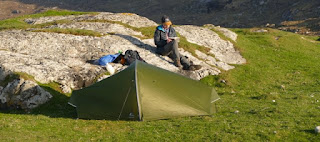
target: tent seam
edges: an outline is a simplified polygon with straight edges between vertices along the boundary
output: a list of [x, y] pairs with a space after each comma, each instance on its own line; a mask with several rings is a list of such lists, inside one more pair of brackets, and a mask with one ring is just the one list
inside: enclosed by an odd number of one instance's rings
[[219, 98], [210, 102], [213, 103], [221, 99]]
[[69, 102], [68, 103], [68, 104], [76, 108], [77, 106]]
[[139, 120], [142, 121], [141, 107], [139, 98], [141, 98], [139, 96], [138, 85], [137, 70], [138, 61], [135, 62], [136, 66], [135, 64], [135, 71], [134, 69], [135, 73], [135, 78], [136, 92], [137, 99], [138, 109]]
[[118, 119], [119, 121], [121, 116], [126, 103], [130, 92], [131, 92], [131, 87], [130, 87], [126, 96], [126, 98], [123, 104], [121, 111], [119, 115]]

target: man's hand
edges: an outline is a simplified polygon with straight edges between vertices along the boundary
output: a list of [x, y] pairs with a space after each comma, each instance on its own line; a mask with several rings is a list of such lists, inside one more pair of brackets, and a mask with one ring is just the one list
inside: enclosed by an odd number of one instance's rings
[[173, 40], [172, 39], [168, 38], [167, 41], [167, 43], [169, 43]]

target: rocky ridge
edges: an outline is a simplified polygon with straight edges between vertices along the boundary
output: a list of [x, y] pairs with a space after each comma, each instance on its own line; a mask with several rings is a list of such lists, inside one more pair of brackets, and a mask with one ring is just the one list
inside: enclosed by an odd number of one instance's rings
[[[198, 50], [195, 51], [197, 57], [181, 48], [179, 49], [183, 56], [188, 56], [195, 64], [199, 64], [204, 67], [196, 72], [182, 71], [173, 65], [172, 60], [167, 57], [155, 54], [155, 46], [152, 39], [139, 39], [144, 36], [141, 32], [110, 21], [117, 21], [135, 27], [149, 27], [158, 26], [155, 22], [135, 14], [127, 13], [115, 13], [103, 12], [96, 15], [62, 16], [44, 17], [24, 20], [30, 24], [41, 24], [61, 20], [67, 20], [72, 22], [58, 24], [45, 27], [45, 29], [59, 28], [62, 29], [83, 29], [98, 32], [105, 35], [101, 37], [83, 36], [57, 33], [37, 32], [33, 32], [34, 29], [22, 30], [9, 30], [0, 32], [0, 82], [4, 80], [11, 72], [23, 72], [32, 76], [39, 82], [44, 83], [57, 82], [65, 93], [71, 92], [71, 89], [79, 89], [90, 85], [97, 80], [102, 80], [97, 78], [106, 72], [107, 68], [88, 63], [88, 61], [98, 59], [104, 55], [117, 53], [118, 51], [137, 50], [142, 58], [150, 64], [184, 75], [197, 80], [209, 75], [217, 75], [223, 70], [233, 69], [232, 64], [244, 64], [246, 61], [234, 47], [230, 41], [226, 41], [220, 38], [218, 34], [208, 28], [196, 26], [175, 26], [176, 30], [190, 42], [210, 49], [210, 53], [215, 56], [208, 55]], [[0, 98], [3, 103], [8, 102], [8, 90], [12, 84], [21, 84], [22, 81], [32, 85], [38, 91], [28, 91], [31, 92], [41, 92], [35, 94], [40, 97], [31, 98], [36, 105], [24, 105], [20, 108], [33, 108], [48, 101], [51, 97], [48, 93], [41, 89], [33, 82], [20, 79], [12, 82], [7, 85], [0, 88]], [[227, 36], [231, 36], [231, 40], [236, 40], [236, 34], [227, 29], [216, 27], [220, 31]], [[125, 66], [113, 65], [120, 72]], [[105, 20], [105, 22], [83, 22], [92, 20]], [[13, 99], [9, 102], [14, 102], [18, 99]], [[22, 86], [20, 90], [27, 90]], [[37, 103], [37, 99], [42, 101]], [[27, 96], [23, 94], [19, 96]]]

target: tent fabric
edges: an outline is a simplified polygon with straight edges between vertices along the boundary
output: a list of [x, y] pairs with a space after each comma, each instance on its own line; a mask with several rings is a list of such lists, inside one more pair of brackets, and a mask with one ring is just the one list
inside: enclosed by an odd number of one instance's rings
[[124, 70], [108, 78], [90, 86], [73, 92], [69, 102], [76, 107], [78, 116], [79, 118], [90, 119], [133, 120], [145, 121], [188, 116], [210, 115], [215, 112], [214, 104], [219, 98], [219, 97], [214, 89], [202, 83], [183, 76], [154, 66], [140, 61], [136, 61]]

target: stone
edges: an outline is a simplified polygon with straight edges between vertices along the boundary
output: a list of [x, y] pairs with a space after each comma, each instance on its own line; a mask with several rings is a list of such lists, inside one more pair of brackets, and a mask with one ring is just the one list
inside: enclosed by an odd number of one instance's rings
[[0, 85], [0, 95], [1, 93], [1, 92], [3, 89], [2, 85], [1, 87]]
[[60, 87], [62, 91], [62, 92], [67, 93], [71, 93], [72, 91], [73, 90], [69, 87], [65, 85], [60, 85]]
[[267, 23], [265, 26], [265, 27], [274, 28], [277, 26], [275, 24], [271, 24]]
[[1, 109], [17, 109], [29, 110], [37, 107], [42, 104], [46, 103], [48, 101], [52, 98], [52, 95], [46, 91], [34, 82], [20, 78], [13, 81], [9, 83], [6, 87], [2, 89], [0, 96], [0, 101], [1, 105], [0, 106], [4, 106], [7, 108], [0, 108]]
[[320, 133], [320, 126], [317, 126], [315, 129], [315, 133], [318, 133], [316, 134]]
[[265, 33], [269, 31], [265, 29], [257, 29], [259, 30], [255, 30], [252, 32], [261, 33]]
[[196, 26], [190, 25], [185, 25], [183, 26], [179, 26], [175, 27], [176, 31], [186, 38], [189, 42], [203, 46], [204, 46], [210, 49], [210, 51], [209, 52], [216, 56], [214, 57], [219, 60], [228, 64], [242, 64], [246, 62], [246, 60], [241, 56], [239, 51], [235, 50], [234, 46], [233, 45], [230, 41], [226, 41], [221, 39], [218, 34], [207, 28], [203, 27]]
[[222, 34], [223, 34], [227, 37], [236, 42], [237, 38], [238, 35], [232, 31], [226, 28], [216, 28], [216, 30], [222, 32]]
[[237, 38], [238, 35], [234, 32], [226, 28], [221, 27], [219, 26], [215, 26], [211, 24], [207, 24], [203, 26], [210, 29], [213, 29], [220, 32], [225, 36], [236, 42]]
[[0, 65], [0, 82], [4, 80], [10, 73], [11, 75], [11, 72], [3, 67], [3, 66]]
[[216, 61], [216, 59], [215, 58], [211, 56], [201, 52], [202, 51], [196, 50], [195, 49], [195, 53], [199, 58], [204, 60], [207, 64], [211, 65], [216, 66], [223, 69], [223, 70], [227, 70], [226, 71], [234, 68], [234, 66], [232, 66], [226, 63], [220, 61]]
[[12, 10], [12, 12], [10, 13], [15, 14], [20, 14], [22, 12], [19, 10]]

